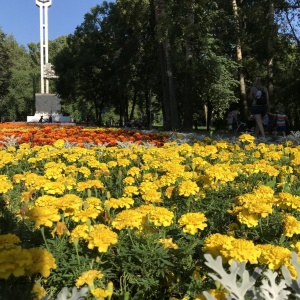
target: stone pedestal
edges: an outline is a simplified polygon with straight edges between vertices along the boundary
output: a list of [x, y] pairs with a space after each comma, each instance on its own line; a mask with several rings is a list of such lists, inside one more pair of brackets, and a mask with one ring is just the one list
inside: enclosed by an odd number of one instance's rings
[[59, 123], [69, 123], [70, 121], [70, 117], [68, 116], [63, 116], [61, 113], [61, 108], [60, 99], [54, 94], [35, 94], [35, 99], [36, 111], [34, 116], [27, 116], [27, 121], [28, 123], [35, 122], [39, 122], [41, 116], [43, 116], [44, 123], [45, 121], [46, 123], [49, 118], [51, 114], [52, 117], [52, 122]]

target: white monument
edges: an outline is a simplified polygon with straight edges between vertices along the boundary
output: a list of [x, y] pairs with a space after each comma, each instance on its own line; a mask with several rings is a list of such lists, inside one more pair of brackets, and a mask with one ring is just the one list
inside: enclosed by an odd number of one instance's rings
[[40, 79], [41, 85], [41, 89], [40, 94], [35, 94], [36, 111], [34, 116], [27, 116], [27, 122], [38, 122], [42, 115], [44, 121], [48, 119], [51, 114], [53, 122], [59, 122], [63, 123], [70, 122], [70, 116], [63, 116], [61, 113], [61, 108], [60, 99], [54, 94], [49, 94], [49, 79], [57, 78], [51, 64], [49, 63], [48, 48], [48, 9], [52, 4], [52, 0], [35, 0], [36, 4], [39, 8], [40, 12], [40, 71], [41, 75]]

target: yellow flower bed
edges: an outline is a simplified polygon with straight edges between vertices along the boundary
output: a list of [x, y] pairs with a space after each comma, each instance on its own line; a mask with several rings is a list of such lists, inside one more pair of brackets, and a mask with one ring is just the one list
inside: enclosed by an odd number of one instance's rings
[[[291, 251], [299, 252], [300, 204], [299, 176], [300, 168], [300, 148], [290, 145], [256, 145], [250, 135], [243, 135], [236, 144], [220, 141], [197, 141], [193, 145], [168, 143], [161, 147], [148, 147], [134, 144], [127, 148], [95, 146], [88, 149], [81, 147], [65, 148], [60, 140], [50, 145], [29, 147], [23, 144], [13, 149], [2, 149], [0, 159], [0, 194], [1, 198], [0, 277], [3, 281], [16, 277], [33, 276], [28, 285], [35, 283], [36, 299], [45, 294], [38, 289], [43, 288], [50, 296], [56, 296], [62, 287], [89, 286], [91, 299], [103, 299], [125, 295], [142, 295], [141, 299], [201, 299], [201, 291], [210, 290], [212, 284], [206, 276], [208, 271], [204, 266], [198, 271], [204, 254], [220, 255], [227, 266], [232, 260], [245, 261], [249, 265], [263, 264], [274, 270], [286, 265], [296, 277], [296, 272], [290, 264]], [[9, 226], [3, 222], [13, 217], [15, 223]], [[21, 235], [20, 227], [26, 228], [26, 234]]]

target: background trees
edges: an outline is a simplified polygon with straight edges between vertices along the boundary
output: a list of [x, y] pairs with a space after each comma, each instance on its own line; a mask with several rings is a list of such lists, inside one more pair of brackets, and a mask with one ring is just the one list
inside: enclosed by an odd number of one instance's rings
[[[238, 106], [244, 119], [248, 117], [248, 91], [254, 77], [261, 76], [267, 80], [272, 103], [272, 109], [275, 110], [278, 103], [283, 103], [295, 128], [299, 127], [299, 34], [298, 30], [299, 0], [189, 0], [185, 1], [165, 0], [119, 0], [115, 2], [105, 2], [101, 5], [94, 7], [85, 15], [84, 22], [78, 25], [73, 34], [50, 42], [49, 47], [50, 60], [54, 65], [59, 78], [56, 82], [52, 81], [52, 89], [61, 96], [65, 110], [76, 118], [93, 119], [100, 125], [110, 116], [117, 116], [116, 121], [121, 125], [134, 118], [139, 119], [146, 126], [150, 127], [154, 120], [158, 122], [162, 119], [164, 128], [169, 130], [184, 129], [191, 129], [194, 119], [207, 128], [221, 120], [233, 104]], [[12, 65], [9, 59], [4, 60], [10, 67], [0, 67], [0, 76], [6, 78], [6, 83], [1, 87], [12, 87], [9, 99], [4, 88], [0, 95], [2, 110], [15, 111], [8, 114], [18, 119], [34, 110], [32, 101], [33, 89], [38, 86], [39, 70], [39, 49], [38, 44], [29, 43], [27, 51], [18, 48], [17, 44], [6, 42], [6, 52], [0, 45], [0, 54], [18, 58], [24, 68], [24, 74], [19, 76], [19, 80], [31, 91], [23, 95], [12, 82], [17, 79], [16, 62]], [[5, 102], [16, 101], [15, 109], [3, 106]], [[3, 32], [2, 39], [8, 40]]]

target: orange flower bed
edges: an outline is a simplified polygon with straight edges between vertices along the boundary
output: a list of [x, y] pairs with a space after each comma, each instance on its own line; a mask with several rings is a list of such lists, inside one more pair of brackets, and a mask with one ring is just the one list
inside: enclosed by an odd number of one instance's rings
[[138, 132], [128, 130], [111, 128], [97, 128], [57, 124], [37, 124], [15, 123], [0, 123], [0, 146], [4, 145], [5, 138], [14, 136], [19, 138], [18, 143], [28, 143], [32, 146], [38, 145], [53, 144], [57, 139], [62, 139], [71, 143], [76, 143], [80, 146], [82, 146], [86, 143], [105, 144], [112, 146], [116, 145], [118, 141], [124, 142], [129, 141], [136, 143], [140, 143], [144, 141], [154, 144], [159, 147], [163, 145], [167, 138], [166, 135], [153, 133], [145, 134]]

